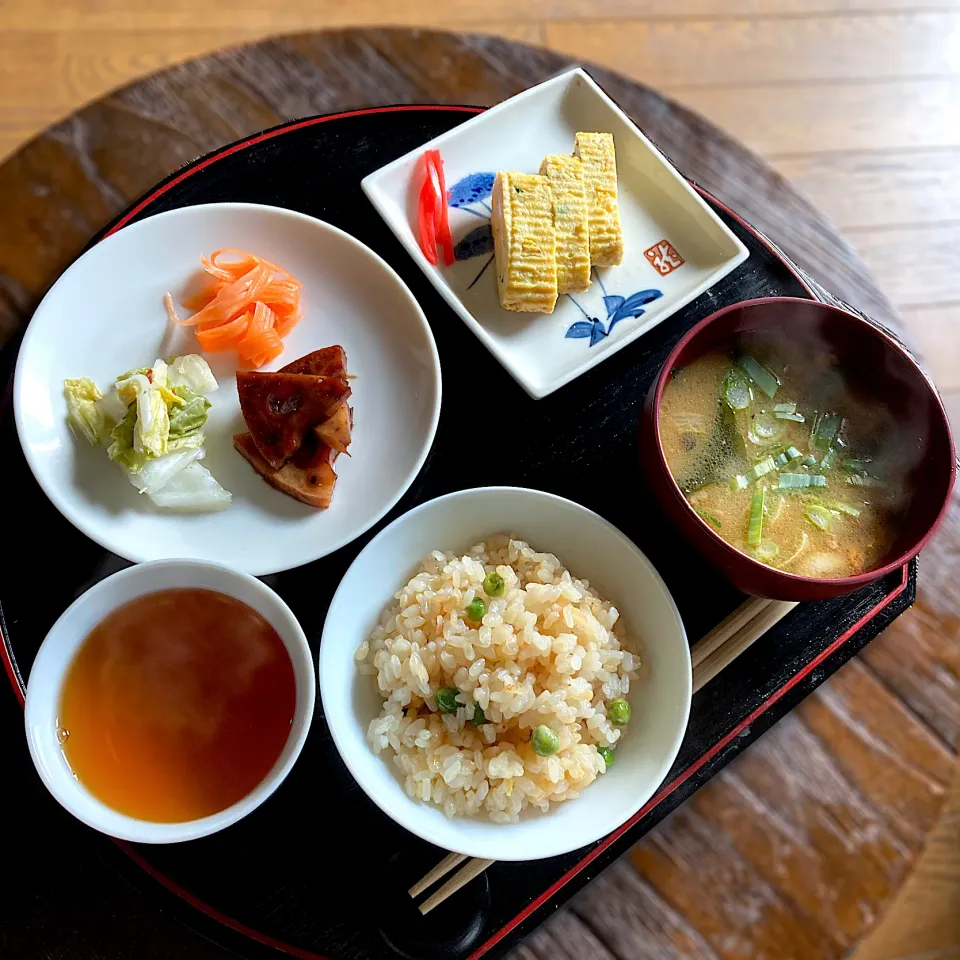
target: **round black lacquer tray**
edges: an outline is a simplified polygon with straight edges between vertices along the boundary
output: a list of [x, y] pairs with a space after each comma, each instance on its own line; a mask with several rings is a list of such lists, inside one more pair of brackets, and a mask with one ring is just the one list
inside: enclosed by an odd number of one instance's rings
[[[718, 771], [909, 606], [915, 594], [915, 564], [844, 598], [802, 605], [694, 697], [689, 733], [664, 787], [636, 816], [596, 845], [541, 862], [497, 864], [425, 919], [406, 896], [406, 889], [444, 854], [393, 824], [355, 785], [334, 748], [319, 705], [305, 750], [289, 778], [272, 798], [251, 816], [214, 837], [181, 845], [137, 846], [96, 838], [104, 856], [192, 926], [244, 957], [291, 956], [351, 960], [398, 956], [453, 959], [500, 955]], [[541, 488], [586, 504], [620, 527], [655, 562], [676, 599], [693, 642], [744, 599], [708, 570], [670, 528], [647, 490], [635, 443], [642, 400], [669, 350], [692, 324], [725, 304], [765, 295], [822, 296], [769, 242], [712, 197], [706, 198], [751, 251], [748, 260], [700, 298], [586, 374], [541, 401], [529, 398], [443, 302], [366, 200], [359, 187], [363, 176], [479, 112], [473, 107], [394, 107], [291, 122], [201, 158], [165, 180], [95, 239], [150, 215], [182, 206], [219, 201], [257, 202], [298, 210], [340, 226], [378, 252], [400, 273], [422, 305], [436, 337], [445, 380], [444, 405], [433, 451], [410, 490], [383, 524], [330, 557], [265, 580], [283, 596], [299, 618], [316, 654], [328, 602], [348, 565], [378, 528], [417, 503], [461, 487], [506, 484]], [[0, 584], [1, 649], [14, 694], [20, 697], [37, 648], [54, 620], [73, 599], [98, 580], [127, 564], [74, 530], [45, 499], [20, 452], [9, 402], [16, 344], [4, 352], [5, 400], [0, 416], [0, 435], [9, 489], [18, 491], [16, 510], [31, 526], [3, 558]], [[495, 396], [526, 444], [514, 459], [469, 460], [456, 438], [456, 410], [464, 404], [486, 403]], [[478, 396], [458, 374], [469, 361], [470, 381], [487, 384]]]

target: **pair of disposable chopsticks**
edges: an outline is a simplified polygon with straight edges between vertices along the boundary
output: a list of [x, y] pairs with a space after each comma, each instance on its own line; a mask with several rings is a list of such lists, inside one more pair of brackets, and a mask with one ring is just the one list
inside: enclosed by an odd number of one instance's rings
[[[693, 672], [693, 692], [698, 691], [798, 605], [792, 602], [753, 597], [746, 601], [690, 649]], [[433, 893], [419, 907], [421, 914], [425, 915], [488, 868], [495, 861], [481, 858], [470, 858], [468, 862]], [[450, 853], [407, 891], [412, 898], [416, 898], [469, 858], [465, 854]]]

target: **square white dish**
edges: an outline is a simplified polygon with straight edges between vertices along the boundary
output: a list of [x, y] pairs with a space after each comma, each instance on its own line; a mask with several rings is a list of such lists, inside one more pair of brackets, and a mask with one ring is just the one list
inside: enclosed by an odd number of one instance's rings
[[[525, 390], [534, 398], [543, 398], [629, 344], [710, 288], [748, 257], [748, 250], [650, 141], [585, 72], [578, 68], [531, 88], [469, 120], [367, 176], [361, 185], [369, 200], [446, 301]], [[494, 264], [484, 267], [492, 257], [492, 242], [488, 238], [491, 182], [498, 169], [536, 173], [545, 154], [572, 152], [577, 131], [612, 133], [615, 141], [625, 254], [622, 266], [593, 270], [594, 282], [586, 292], [560, 296], [553, 314], [518, 314], [503, 310], [498, 302]], [[450, 223], [458, 258], [451, 268], [429, 264], [417, 240], [417, 203], [423, 175], [419, 164], [426, 149], [440, 150], [449, 196]]]

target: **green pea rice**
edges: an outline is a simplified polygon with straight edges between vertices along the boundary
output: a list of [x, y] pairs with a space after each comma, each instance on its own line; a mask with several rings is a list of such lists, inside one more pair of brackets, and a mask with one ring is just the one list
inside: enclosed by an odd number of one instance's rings
[[[550, 804], [573, 799], [607, 769], [598, 747], [613, 748], [628, 728], [615, 726], [606, 716], [606, 703], [627, 695], [641, 665], [614, 605], [598, 596], [587, 581], [575, 579], [553, 554], [539, 553], [521, 540], [498, 534], [462, 553], [434, 551], [399, 591], [371, 635], [355, 652], [359, 671], [376, 678], [384, 705], [368, 727], [368, 741], [377, 753], [388, 751], [411, 797], [440, 806], [448, 817], [482, 815], [496, 822], [516, 822], [527, 808], [548, 811]], [[504, 579], [503, 595], [486, 598], [486, 612], [479, 624], [468, 619], [465, 610], [482, 593], [484, 578], [493, 571]], [[559, 751], [547, 757], [538, 756], [529, 742], [534, 728], [544, 723], [560, 736]], [[460, 705], [455, 712], [441, 713], [435, 700], [438, 689], [456, 687]], [[482, 709], [483, 723], [471, 724], [476, 707]]]

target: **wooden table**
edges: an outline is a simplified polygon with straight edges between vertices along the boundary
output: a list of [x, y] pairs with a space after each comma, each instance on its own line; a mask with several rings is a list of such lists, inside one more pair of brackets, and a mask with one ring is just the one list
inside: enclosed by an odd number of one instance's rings
[[[960, 727], [960, 601], [955, 585], [960, 567], [960, 511], [956, 507], [923, 557], [918, 605], [600, 878], [516, 951], [517, 958], [803, 957], [840, 957], [865, 935], [897, 891], [934, 825], [950, 779]], [[0, 167], [0, 339], [5, 340], [25, 321], [45, 290], [99, 227], [177, 165], [226, 142], [296, 116], [388, 103], [494, 103], [555, 72], [568, 62], [561, 56], [504, 40], [406, 30], [365, 30], [301, 35], [222, 53], [167, 70], [89, 106], [29, 144]], [[90, 840], [45, 794], [29, 765], [13, 698], [5, 695], [0, 712], [15, 822], [30, 813], [43, 831], [7, 831], [0, 955], [27, 958], [214, 958], [226, 954], [172, 921], [92, 857]], [[899, 323], [892, 307], [847, 243], [789, 184], [717, 129], [653, 91], [597, 68], [593, 74], [683, 171], [759, 227], [831, 290], [893, 328]]]

